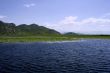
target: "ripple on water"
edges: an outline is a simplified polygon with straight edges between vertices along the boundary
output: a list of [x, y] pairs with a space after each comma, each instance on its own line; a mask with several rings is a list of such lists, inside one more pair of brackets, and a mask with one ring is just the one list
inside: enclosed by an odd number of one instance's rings
[[110, 73], [110, 40], [106, 40], [96, 39], [91, 40], [87, 39], [89, 40], [68, 41], [60, 42], [50, 42], [28, 43], [0, 43], [0, 73]]

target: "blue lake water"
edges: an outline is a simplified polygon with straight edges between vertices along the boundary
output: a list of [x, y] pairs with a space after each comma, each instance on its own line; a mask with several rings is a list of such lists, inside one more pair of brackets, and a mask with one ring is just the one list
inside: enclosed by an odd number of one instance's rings
[[89, 40], [83, 40], [67, 42], [45, 42], [27, 43], [0, 43], [0, 73], [110, 73], [110, 40], [106, 40], [94, 39], [91, 40], [87, 39]]

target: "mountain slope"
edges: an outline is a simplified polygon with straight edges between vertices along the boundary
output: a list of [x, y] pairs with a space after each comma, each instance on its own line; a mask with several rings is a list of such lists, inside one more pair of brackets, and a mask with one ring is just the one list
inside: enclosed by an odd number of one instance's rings
[[29, 24], [31, 25], [22, 24], [17, 26], [13, 23], [6, 23], [2, 21], [0, 21], [0, 35], [2, 36], [6, 35], [4, 36], [31, 36], [44, 35], [52, 35], [50, 36], [55, 35], [60, 35], [60, 33], [52, 29], [47, 28], [43, 26], [40, 26], [36, 24]]

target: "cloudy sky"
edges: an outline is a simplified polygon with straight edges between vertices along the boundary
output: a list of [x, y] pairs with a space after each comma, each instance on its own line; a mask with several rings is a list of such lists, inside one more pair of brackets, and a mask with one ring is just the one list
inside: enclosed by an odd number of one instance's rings
[[92, 34], [110, 34], [110, 0], [0, 0], [0, 20], [7, 22], [13, 22], [17, 24], [17, 25], [27, 23], [25, 24], [37, 23], [42, 26], [45, 26], [50, 28], [55, 29], [60, 32], [74, 32]]

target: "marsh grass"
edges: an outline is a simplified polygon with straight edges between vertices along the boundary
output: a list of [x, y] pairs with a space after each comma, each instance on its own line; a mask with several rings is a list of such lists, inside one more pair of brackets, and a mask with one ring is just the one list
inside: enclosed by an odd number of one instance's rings
[[82, 39], [110, 39], [110, 36], [106, 36], [94, 35], [78, 35], [76, 36], [24, 36], [20, 37], [16, 36], [18, 37], [13, 36], [15, 37], [9, 36], [11, 37], [7, 36], [2, 36], [1, 35], [0, 40], [1, 44], [3, 42], [39, 42], [52, 41], [70, 41]]
[[0, 42], [37, 42], [50, 41], [59, 41], [72, 40], [76, 40], [74, 38], [64, 37], [0, 37]]

